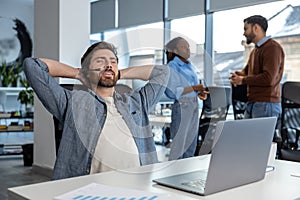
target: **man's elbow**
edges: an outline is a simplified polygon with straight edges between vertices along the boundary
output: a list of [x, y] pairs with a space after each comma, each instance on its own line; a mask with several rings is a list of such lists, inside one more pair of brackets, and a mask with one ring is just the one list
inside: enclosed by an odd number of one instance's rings
[[33, 64], [35, 62], [33, 58], [32, 57], [28, 57], [26, 58], [25, 58], [23, 62], [22, 67], [25, 73], [28, 71], [31, 71], [27, 69], [30, 68]]

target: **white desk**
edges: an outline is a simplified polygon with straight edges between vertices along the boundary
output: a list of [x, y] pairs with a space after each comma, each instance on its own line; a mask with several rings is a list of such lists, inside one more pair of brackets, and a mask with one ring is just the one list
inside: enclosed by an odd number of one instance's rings
[[275, 171], [268, 172], [264, 180], [225, 191], [210, 195], [204, 197], [161, 186], [157, 185], [151, 181], [152, 179], [175, 174], [179, 172], [186, 172], [195, 170], [201, 168], [203, 169], [207, 167], [209, 156], [202, 156], [187, 159], [150, 165], [126, 171], [126, 172], [115, 171], [67, 179], [17, 187], [8, 189], [9, 200], [22, 200], [26, 199], [37, 200], [51, 200], [55, 197], [86, 185], [90, 183], [96, 183], [126, 188], [135, 189], [151, 192], [169, 194], [167, 199], [178, 200], [206, 199], [215, 200], [285, 200], [300, 199], [300, 178], [291, 176], [291, 174], [295, 174], [300, 175], [300, 163], [276, 160], [275, 163]]
[[170, 116], [154, 115], [149, 115], [149, 120], [152, 126], [170, 127], [171, 122], [171, 118]]

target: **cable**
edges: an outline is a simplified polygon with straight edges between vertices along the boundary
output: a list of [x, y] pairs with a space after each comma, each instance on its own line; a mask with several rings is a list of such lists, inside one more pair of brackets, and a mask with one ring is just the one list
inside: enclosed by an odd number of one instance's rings
[[266, 173], [271, 172], [275, 170], [275, 166], [267, 166], [266, 169]]

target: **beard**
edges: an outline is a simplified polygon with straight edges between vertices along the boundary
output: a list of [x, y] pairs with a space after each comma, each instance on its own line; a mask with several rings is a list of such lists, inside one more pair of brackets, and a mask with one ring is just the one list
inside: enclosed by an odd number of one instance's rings
[[109, 79], [101, 77], [98, 82], [98, 86], [105, 87], [113, 87], [115, 86], [117, 82], [117, 77], [116, 79], [115, 75], [112, 70], [104, 70], [107, 71], [111, 71], [113, 74], [114, 75], [112, 79]]
[[252, 43], [254, 38], [257, 36], [252, 32], [250, 34], [246, 36], [246, 42], [248, 45]]
[[99, 80], [98, 85], [98, 86], [105, 87], [114, 87], [116, 85], [116, 81], [112, 80]]

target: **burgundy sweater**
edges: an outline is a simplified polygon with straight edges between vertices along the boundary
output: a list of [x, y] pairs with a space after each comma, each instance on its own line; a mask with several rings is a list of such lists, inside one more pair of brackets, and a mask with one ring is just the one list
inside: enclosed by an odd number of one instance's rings
[[242, 83], [248, 85], [248, 102], [281, 102], [281, 89], [280, 82], [282, 78], [284, 67], [284, 61], [285, 55], [283, 49], [278, 42], [272, 39], [268, 39], [263, 45], [259, 47], [255, 47], [250, 54], [249, 59], [247, 64], [242, 71], [242, 74], [246, 75]]

